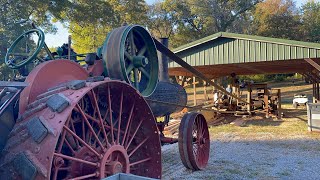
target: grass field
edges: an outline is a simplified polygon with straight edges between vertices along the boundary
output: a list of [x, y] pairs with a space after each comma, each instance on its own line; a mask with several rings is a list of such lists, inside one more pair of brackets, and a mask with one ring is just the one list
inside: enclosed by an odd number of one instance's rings
[[[265, 118], [263, 113], [250, 117], [238, 117], [226, 116], [225, 118], [241, 119], [245, 122], [240, 126], [236, 126], [228, 123], [217, 126], [210, 126], [210, 156], [208, 166], [202, 171], [193, 172], [184, 168], [181, 162], [177, 158], [179, 155], [177, 144], [167, 145], [162, 148], [163, 160], [163, 179], [298, 179], [319, 179], [320, 158], [318, 155], [320, 152], [320, 133], [312, 133], [308, 131], [306, 107], [299, 107], [295, 110], [292, 106], [292, 99], [295, 93], [304, 93], [308, 95], [310, 103], [312, 100], [312, 86], [303, 82], [285, 82], [281, 83], [270, 83], [270, 87], [280, 88], [282, 92], [282, 106], [284, 113], [284, 117], [280, 120], [273, 118]], [[193, 90], [187, 89], [189, 96], [189, 103], [193, 105]], [[203, 98], [202, 89], [200, 86], [197, 97], [199, 102]]]

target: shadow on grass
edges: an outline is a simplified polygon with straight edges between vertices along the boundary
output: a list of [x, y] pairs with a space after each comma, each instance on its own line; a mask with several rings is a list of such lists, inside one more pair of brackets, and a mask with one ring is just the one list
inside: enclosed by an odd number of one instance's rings
[[241, 126], [244, 127], [248, 127], [253, 125], [254, 126], [279, 126], [284, 122], [282, 121], [265, 120], [249, 120], [243, 125]]
[[293, 109], [286, 109], [283, 111], [285, 115], [284, 118], [296, 118], [300, 120], [300, 121], [307, 122], [307, 119], [300, 117], [306, 115], [307, 115], [306, 108], [302, 107], [303, 108]]

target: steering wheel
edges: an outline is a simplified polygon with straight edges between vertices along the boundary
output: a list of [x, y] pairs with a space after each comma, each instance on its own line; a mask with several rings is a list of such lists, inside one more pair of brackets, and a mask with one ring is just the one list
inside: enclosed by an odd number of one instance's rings
[[[45, 38], [44, 33], [42, 30], [38, 29], [33, 29], [24, 33], [17, 38], [10, 47], [7, 52], [5, 58], [5, 64], [9, 67], [13, 69], [17, 69], [25, 65], [31, 61], [37, 59], [41, 60], [42, 62], [42, 59], [37, 57], [38, 54], [45, 44]], [[31, 33], [35, 33], [38, 35], [38, 39], [36, 47], [34, 51], [32, 52], [27, 52], [29, 51], [29, 47], [33, 47], [29, 44], [28, 45], [29, 36], [27, 36], [33, 34]], [[25, 50], [26, 51], [21, 53], [17, 52], [14, 52], [14, 51], [19, 43], [19, 42], [23, 40], [24, 38], [26, 41]], [[19, 48], [18, 50], [22, 51], [21, 48], [17, 47]]]

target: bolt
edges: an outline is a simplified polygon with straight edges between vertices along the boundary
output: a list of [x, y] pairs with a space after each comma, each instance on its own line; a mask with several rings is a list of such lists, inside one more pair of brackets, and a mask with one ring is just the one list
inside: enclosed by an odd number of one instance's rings
[[53, 119], [55, 117], [55, 113], [51, 113], [49, 116], [49, 119]]
[[37, 145], [34, 149], [34, 153], [37, 154], [40, 152], [40, 147], [38, 146]]

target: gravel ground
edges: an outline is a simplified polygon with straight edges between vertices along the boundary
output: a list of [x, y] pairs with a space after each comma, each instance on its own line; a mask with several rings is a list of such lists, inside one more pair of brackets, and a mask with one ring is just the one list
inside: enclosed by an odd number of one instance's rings
[[208, 165], [206, 169], [202, 171], [193, 172], [189, 170], [185, 169], [180, 159], [178, 148], [178, 144], [166, 145], [162, 147], [163, 161], [163, 165], [162, 169], [163, 173], [162, 179], [300, 179], [320, 179], [320, 158], [319, 154], [320, 150], [320, 144], [319, 140], [311, 139], [304, 137], [292, 137], [289, 139], [280, 139], [275, 137], [271, 138], [266, 134], [257, 134], [258, 138], [251, 138], [251, 140], [245, 140], [241, 139], [233, 133], [219, 133], [219, 139], [212, 139], [211, 144], [210, 157]]

